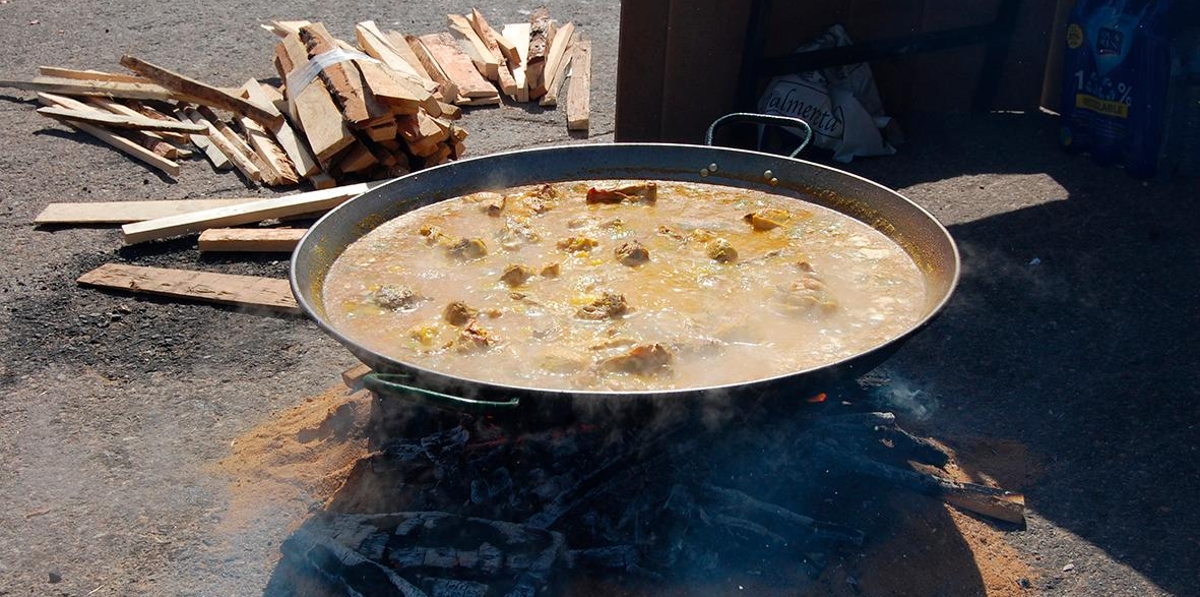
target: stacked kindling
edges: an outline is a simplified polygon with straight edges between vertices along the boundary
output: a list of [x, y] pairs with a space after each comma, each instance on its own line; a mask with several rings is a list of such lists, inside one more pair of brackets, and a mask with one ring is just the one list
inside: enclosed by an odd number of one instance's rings
[[448, 15], [448, 31], [421, 35], [382, 30], [372, 21], [359, 22], [354, 28], [355, 44], [333, 37], [322, 23], [276, 20], [263, 27], [278, 36], [273, 62], [282, 83], [279, 88], [254, 78], [235, 88], [213, 86], [134, 56], [124, 56], [120, 62], [134, 74], [44, 67], [32, 81], [0, 81], [0, 86], [37, 91], [43, 107], [38, 112], [91, 135], [174, 178], [182, 174], [178, 160], [201, 152], [218, 171], [236, 169], [247, 181], [283, 187], [307, 181], [318, 189], [359, 181], [389, 178], [458, 158], [464, 155], [467, 132], [457, 123], [463, 106], [501, 105], [503, 95], [517, 102], [538, 101], [541, 106], [556, 106], [560, 89], [566, 86], [568, 130], [588, 131], [589, 42], [580, 39], [572, 22], [558, 27], [544, 7], [534, 12], [529, 22], [505, 25], [498, 33], [475, 8], [468, 15]]

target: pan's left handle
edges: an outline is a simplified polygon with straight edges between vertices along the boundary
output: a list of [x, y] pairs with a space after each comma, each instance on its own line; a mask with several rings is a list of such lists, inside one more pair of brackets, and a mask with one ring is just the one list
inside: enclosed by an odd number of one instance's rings
[[712, 146], [715, 131], [722, 126], [733, 123], [750, 123], [770, 125], [782, 128], [794, 128], [801, 129], [804, 133], [802, 143], [787, 157], [794, 158], [809, 145], [813, 137], [812, 127], [805, 121], [797, 118], [774, 115], [741, 112], [727, 114], [715, 120], [708, 128], [705, 135], [705, 144]]
[[411, 376], [400, 374], [388, 374], [371, 372], [363, 378], [363, 386], [382, 397], [396, 398], [416, 403], [463, 412], [479, 414], [498, 414], [513, 411], [519, 407], [521, 401], [517, 396], [501, 401], [491, 401], [452, 395], [410, 385], [412, 381]]

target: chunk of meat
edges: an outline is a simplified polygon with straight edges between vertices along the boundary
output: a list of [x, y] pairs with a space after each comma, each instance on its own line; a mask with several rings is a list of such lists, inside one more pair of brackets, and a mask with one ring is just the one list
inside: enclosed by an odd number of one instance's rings
[[776, 208], [765, 208], [746, 214], [743, 218], [746, 222], [750, 224], [754, 230], [761, 231], [766, 231], [782, 226], [791, 219], [791, 215], [787, 210]]
[[447, 323], [457, 326], [464, 325], [478, 316], [479, 312], [477, 309], [471, 307], [460, 301], [453, 301], [447, 305], [443, 312], [443, 317]]
[[686, 236], [682, 233], [665, 225], [659, 225], [656, 232], [660, 235], [666, 236], [675, 240], [680, 241], [686, 240]]
[[628, 312], [628, 305], [624, 295], [606, 290], [600, 297], [578, 309], [576, 313], [577, 318], [588, 320], [601, 320], [618, 318]]
[[583, 251], [588, 251], [600, 245], [599, 241], [589, 237], [581, 236], [571, 236], [559, 240], [556, 246], [560, 249], [573, 253]]
[[502, 281], [511, 287], [514, 287], [522, 285], [536, 274], [535, 270], [531, 267], [521, 264], [510, 264], [505, 268], [501, 277]]
[[388, 284], [382, 286], [371, 295], [370, 300], [382, 308], [393, 310], [408, 310], [416, 307], [422, 299], [412, 288], [402, 285]]
[[729, 241], [723, 238], [716, 238], [707, 244], [706, 249], [706, 255], [710, 258], [718, 262], [725, 263], [730, 263], [736, 261], [738, 254], [736, 250]]
[[504, 211], [507, 201], [507, 197], [498, 193], [485, 192], [476, 194], [476, 196], [479, 201], [481, 211], [492, 217], [499, 217]]
[[649, 250], [636, 240], [624, 242], [614, 250], [617, 261], [627, 266], [636, 266], [649, 261], [650, 257]]
[[590, 188], [587, 193], [586, 203], [591, 204], [601, 203], [614, 204], [623, 202], [652, 204], [656, 202], [657, 194], [657, 182], [643, 182], [630, 185], [608, 189]]
[[527, 218], [515, 217], [506, 218], [504, 226], [500, 229], [496, 236], [499, 243], [504, 249], [513, 250], [525, 244], [532, 244], [540, 241], [540, 236], [532, 227]]
[[466, 260], [478, 258], [487, 255], [488, 251], [486, 245], [482, 239], [477, 238], [462, 238], [447, 246], [446, 250], [448, 255], [457, 259]]
[[557, 262], [553, 262], [546, 265], [540, 270], [540, 275], [545, 278], [555, 278], [559, 276], [561, 272], [561, 265]]
[[440, 227], [432, 225], [424, 225], [419, 230], [419, 234], [425, 238], [429, 244], [435, 244], [444, 240], [448, 240], [452, 238], [445, 234]]
[[801, 314], [815, 313], [828, 314], [837, 310], [838, 304], [836, 300], [828, 291], [824, 283], [814, 275], [805, 273], [798, 280], [777, 286], [777, 299], [781, 307], [786, 311]]
[[658, 343], [636, 345], [624, 354], [605, 359], [599, 363], [599, 367], [602, 371], [611, 373], [616, 372], [643, 375], [650, 375], [661, 374], [669, 372], [674, 356], [666, 346]]
[[465, 354], [476, 353], [485, 351], [498, 343], [497, 339], [486, 330], [479, 325], [477, 320], [472, 319], [461, 329], [459, 334], [453, 343], [454, 348], [457, 352]]

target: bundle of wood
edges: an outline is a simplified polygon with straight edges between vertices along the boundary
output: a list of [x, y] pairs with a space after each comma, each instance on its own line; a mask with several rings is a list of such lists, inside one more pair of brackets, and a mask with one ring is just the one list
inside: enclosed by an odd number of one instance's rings
[[236, 169], [249, 181], [272, 186], [293, 185], [306, 180], [319, 189], [357, 181], [386, 179], [463, 156], [467, 133], [456, 121], [461, 115], [460, 107], [502, 104], [501, 92], [516, 101], [538, 100], [543, 106], [554, 106], [570, 62], [575, 64], [569, 94], [568, 129], [588, 129], [588, 42], [577, 40], [572, 23], [557, 28], [544, 8], [535, 12], [529, 24], [506, 25], [498, 34], [476, 9], [469, 15], [448, 15], [450, 31], [416, 36], [381, 30], [370, 20], [355, 25], [356, 46], [332, 36], [323, 24], [306, 21], [274, 21], [264, 27], [279, 36], [273, 60], [283, 84], [277, 87], [253, 78], [237, 88], [218, 88], [130, 55], [120, 61], [135, 74], [43, 67], [32, 81], [0, 81], [0, 86], [38, 91], [42, 114], [87, 133], [173, 177], [181, 175], [179, 160], [201, 151], [218, 170]]

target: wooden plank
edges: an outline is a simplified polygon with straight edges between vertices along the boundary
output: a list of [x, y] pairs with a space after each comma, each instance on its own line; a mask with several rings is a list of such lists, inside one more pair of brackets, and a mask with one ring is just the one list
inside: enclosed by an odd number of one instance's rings
[[[84, 132], [142, 162], [173, 177], [178, 177], [181, 172], [179, 164], [152, 151], [132, 140], [91, 124], [80, 122], [67, 121], [65, 124], [80, 131]], [[72, 104], [63, 100], [68, 98], [62, 98], [46, 93], [38, 93], [39, 101], [45, 105], [53, 107], [78, 107], [79, 103]]]
[[478, 9], [472, 8], [469, 18], [471, 25], [483, 41], [491, 48], [499, 52], [501, 57], [510, 65], [521, 64], [520, 52], [516, 43], [510, 41], [493, 29]]
[[[352, 128], [367, 129], [392, 119], [391, 111], [382, 105], [365, 85], [360, 72], [351, 61], [332, 64], [320, 70], [319, 76], [335, 96], [345, 118]], [[314, 23], [300, 29], [300, 37], [305, 44], [309, 59], [338, 49], [337, 42], [321, 23]]]
[[35, 218], [34, 223], [39, 225], [58, 224], [123, 224], [173, 216], [209, 209], [237, 205], [260, 200], [259, 198], [242, 198], [240, 199], [204, 199], [94, 202], [62, 202], [50, 203]]
[[442, 102], [454, 104], [459, 98], [459, 89], [455, 82], [440, 64], [436, 58], [421, 39], [415, 36], [407, 36], [406, 40], [410, 48], [433, 80], [438, 84], [438, 89], [442, 96]]
[[517, 92], [514, 98], [519, 102], [529, 102], [529, 94], [526, 75], [526, 64], [528, 53], [528, 42], [530, 35], [530, 26], [528, 23], [508, 24], [503, 25], [502, 36], [511, 43], [515, 44], [518, 52], [518, 62], [510, 63], [512, 76], [517, 87]]
[[527, 43], [526, 72], [527, 84], [531, 92], [531, 98], [536, 99], [540, 96], [533, 94], [534, 90], [542, 86], [542, 81], [546, 58], [554, 32], [553, 24], [550, 18], [548, 9], [543, 6], [532, 13], [530, 19], [530, 34]]
[[82, 275], [76, 280], [81, 285], [236, 306], [259, 307], [284, 313], [299, 314], [300, 310], [291, 291], [288, 280], [185, 270], [137, 266], [109, 263]]
[[[287, 95], [295, 116], [301, 127], [313, 152], [320, 163], [325, 164], [339, 152], [353, 142], [354, 138], [348, 127], [342, 114], [333, 100], [323, 81], [316, 78], [301, 90], [287, 89]], [[290, 71], [291, 65], [304, 64], [307, 60], [307, 50], [298, 35], [290, 35], [282, 39], [276, 51], [277, 57], [289, 60], [286, 65], [280, 64], [282, 71], [281, 75], [285, 80]]]
[[[203, 152], [214, 168], [219, 171], [225, 171], [233, 169], [234, 165], [226, 155], [215, 145], [210, 141], [208, 135], [193, 135], [191, 138], [192, 143]], [[192, 122], [191, 118], [181, 109], [176, 109], [175, 112], [177, 118], [181, 121]]]
[[[285, 120], [284, 124], [274, 132], [274, 139], [284, 151], [293, 170], [300, 177], [307, 177], [319, 171], [320, 167], [310, 148], [299, 137], [291, 125]], [[247, 100], [266, 106], [273, 110], [278, 111], [264, 85], [254, 79], [249, 79], [241, 89], [242, 94]]]
[[[157, 111], [143, 104], [137, 100], [123, 100], [130, 103], [128, 105], [115, 100], [99, 97], [87, 97], [85, 103], [111, 113], [132, 116], [140, 116], [175, 123], [191, 125], [193, 123], [184, 123], [172, 117]], [[150, 133], [149, 136], [179, 144], [190, 144], [190, 136], [185, 133], [173, 133], [160, 131], [154, 133]]]
[[47, 66], [38, 66], [39, 76], [55, 77], [87, 81], [103, 81], [137, 83], [153, 83], [147, 79], [139, 76], [120, 73], [112, 73], [94, 70], [81, 70]]
[[414, 114], [420, 110], [424, 101], [433, 101], [432, 96], [423, 89], [410, 84], [379, 63], [363, 61], [351, 61], [359, 70], [367, 87], [374, 96], [385, 104], [393, 114]]
[[373, 21], [364, 21], [356, 24], [355, 31], [360, 45], [367, 54], [379, 60], [408, 82], [430, 94], [437, 89], [437, 85], [429, 76], [403, 37], [399, 37], [399, 46], [396, 45], [396, 38], [380, 31]]
[[470, 58], [460, 50], [452, 35], [445, 32], [423, 35], [418, 38], [440, 66], [454, 82], [459, 94], [462, 98], [471, 99], [498, 97], [498, 91], [480, 73], [474, 66]]
[[575, 46], [574, 53], [571, 62], [571, 71], [567, 91], [567, 128], [571, 131], [588, 131], [590, 126], [590, 84], [591, 40], [580, 40]]
[[281, 115], [271, 113], [258, 106], [224, 90], [212, 86], [129, 55], [123, 55], [120, 61], [122, 65], [158, 83], [164, 87], [194, 98], [199, 103], [229, 111], [252, 119], [271, 130], [276, 128], [284, 121]]
[[371, 368], [363, 363], [342, 371], [341, 376], [344, 384], [349, 388], [353, 390], [360, 390], [363, 386], [362, 379], [368, 374], [372, 372]]
[[216, 228], [203, 231], [199, 237], [198, 247], [201, 252], [291, 252], [308, 230], [301, 228]]
[[235, 226], [275, 218], [325, 211], [342, 203], [351, 197], [365, 192], [383, 183], [372, 182], [344, 186], [281, 197], [261, 200], [244, 204], [201, 211], [125, 225], [122, 229], [125, 243], [131, 244], [190, 233], [212, 228]]
[[550, 99], [539, 105], [555, 105], [558, 91], [565, 75], [566, 64], [569, 60], [569, 51], [574, 40], [574, 23], [567, 23], [555, 32], [546, 59], [542, 78], [540, 84], [531, 89], [531, 97], [538, 98], [549, 95]]
[[226, 136], [217, 126], [214, 122], [195, 110], [189, 108], [183, 112], [192, 122], [205, 126], [208, 130], [207, 139], [222, 152], [245, 177], [254, 182], [262, 181], [262, 174], [257, 164], [236, 145], [233, 140]]
[[80, 122], [85, 122], [110, 128], [150, 131], [161, 131], [191, 133], [202, 132], [206, 129], [201, 125], [153, 120], [145, 117], [137, 117], [103, 112], [89, 111], [52, 107], [44, 107], [36, 110], [39, 114], [56, 119]]
[[501, 64], [501, 60], [478, 35], [465, 15], [449, 14], [447, 18], [448, 26], [453, 36], [459, 40], [459, 48], [471, 58], [478, 71], [491, 81], [498, 81]]
[[511, 72], [507, 56], [501, 49], [496, 39], [500, 35], [492, 30], [477, 9], [472, 9], [471, 15], [464, 18], [471, 30], [495, 60], [497, 64], [496, 71], [497, 75], [494, 79], [504, 94], [515, 100], [519, 94], [519, 89]]
[[40, 76], [31, 81], [15, 80], [0, 80], [0, 87], [19, 89], [29, 91], [81, 96], [95, 96], [117, 98], [169, 101], [179, 99], [179, 94], [154, 83], [136, 83], [113, 81], [98, 81]]

